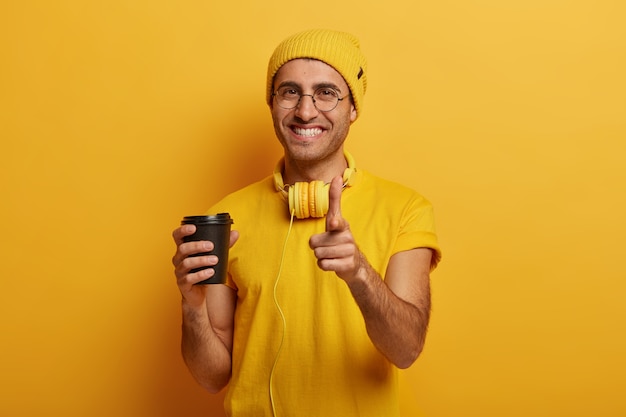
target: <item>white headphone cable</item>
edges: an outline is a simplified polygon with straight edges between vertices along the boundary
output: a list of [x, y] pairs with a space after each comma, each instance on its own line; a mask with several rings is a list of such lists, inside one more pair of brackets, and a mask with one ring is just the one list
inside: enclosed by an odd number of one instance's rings
[[277, 298], [277, 286], [281, 275], [288, 241], [292, 228], [295, 213], [295, 209], [292, 209], [289, 227], [287, 233], [283, 247], [278, 273], [273, 288], [273, 299], [282, 320], [282, 333], [278, 350], [270, 373], [269, 386], [269, 393], [273, 416], [276, 417], [276, 413], [273, 392], [273, 380], [274, 372], [284, 341], [286, 330], [286, 320]]

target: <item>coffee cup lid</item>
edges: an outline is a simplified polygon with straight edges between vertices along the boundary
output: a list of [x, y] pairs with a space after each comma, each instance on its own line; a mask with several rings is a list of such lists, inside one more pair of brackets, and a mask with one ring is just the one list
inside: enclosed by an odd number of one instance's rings
[[188, 224], [203, 225], [216, 224], [220, 225], [227, 224], [233, 224], [234, 222], [228, 213], [219, 213], [214, 215], [205, 215], [185, 216], [181, 222], [181, 224]]

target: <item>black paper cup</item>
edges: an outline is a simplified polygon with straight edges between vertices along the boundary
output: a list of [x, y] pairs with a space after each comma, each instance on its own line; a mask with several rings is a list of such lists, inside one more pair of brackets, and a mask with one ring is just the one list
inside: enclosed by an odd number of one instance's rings
[[196, 226], [196, 233], [184, 237], [184, 242], [195, 241], [211, 241], [214, 245], [213, 251], [195, 254], [189, 256], [201, 256], [214, 255], [218, 257], [218, 263], [214, 266], [207, 266], [193, 269], [189, 272], [193, 273], [204, 269], [211, 268], [215, 269], [215, 274], [210, 278], [197, 283], [202, 285], [209, 284], [224, 284], [227, 280], [227, 274], [230, 234], [231, 226], [234, 222], [228, 213], [221, 213], [214, 215], [192, 216], [185, 216], [181, 222], [181, 225], [192, 224]]

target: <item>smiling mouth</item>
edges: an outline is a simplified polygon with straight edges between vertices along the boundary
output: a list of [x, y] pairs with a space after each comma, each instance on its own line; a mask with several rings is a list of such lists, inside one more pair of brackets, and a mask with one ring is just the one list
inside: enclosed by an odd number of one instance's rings
[[296, 135], [303, 137], [309, 138], [314, 137], [322, 133], [324, 131], [320, 128], [305, 128], [293, 127], [292, 130]]

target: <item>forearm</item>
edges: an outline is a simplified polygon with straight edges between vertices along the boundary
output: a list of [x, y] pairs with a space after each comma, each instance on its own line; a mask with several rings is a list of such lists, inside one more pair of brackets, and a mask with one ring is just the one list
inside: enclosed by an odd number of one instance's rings
[[360, 253], [361, 260], [358, 272], [348, 284], [352, 294], [363, 315], [369, 337], [380, 352], [399, 368], [407, 368], [415, 361], [423, 349], [430, 315], [430, 297], [428, 292], [415, 304], [406, 301], [398, 297], [385, 283], [380, 276], [369, 264], [364, 256]]
[[231, 372], [231, 356], [227, 341], [223, 340], [213, 328], [204, 305], [200, 308], [193, 308], [182, 303], [183, 316], [181, 348], [183, 358], [191, 373], [200, 385], [212, 393], [216, 393], [226, 386], [230, 378]]

